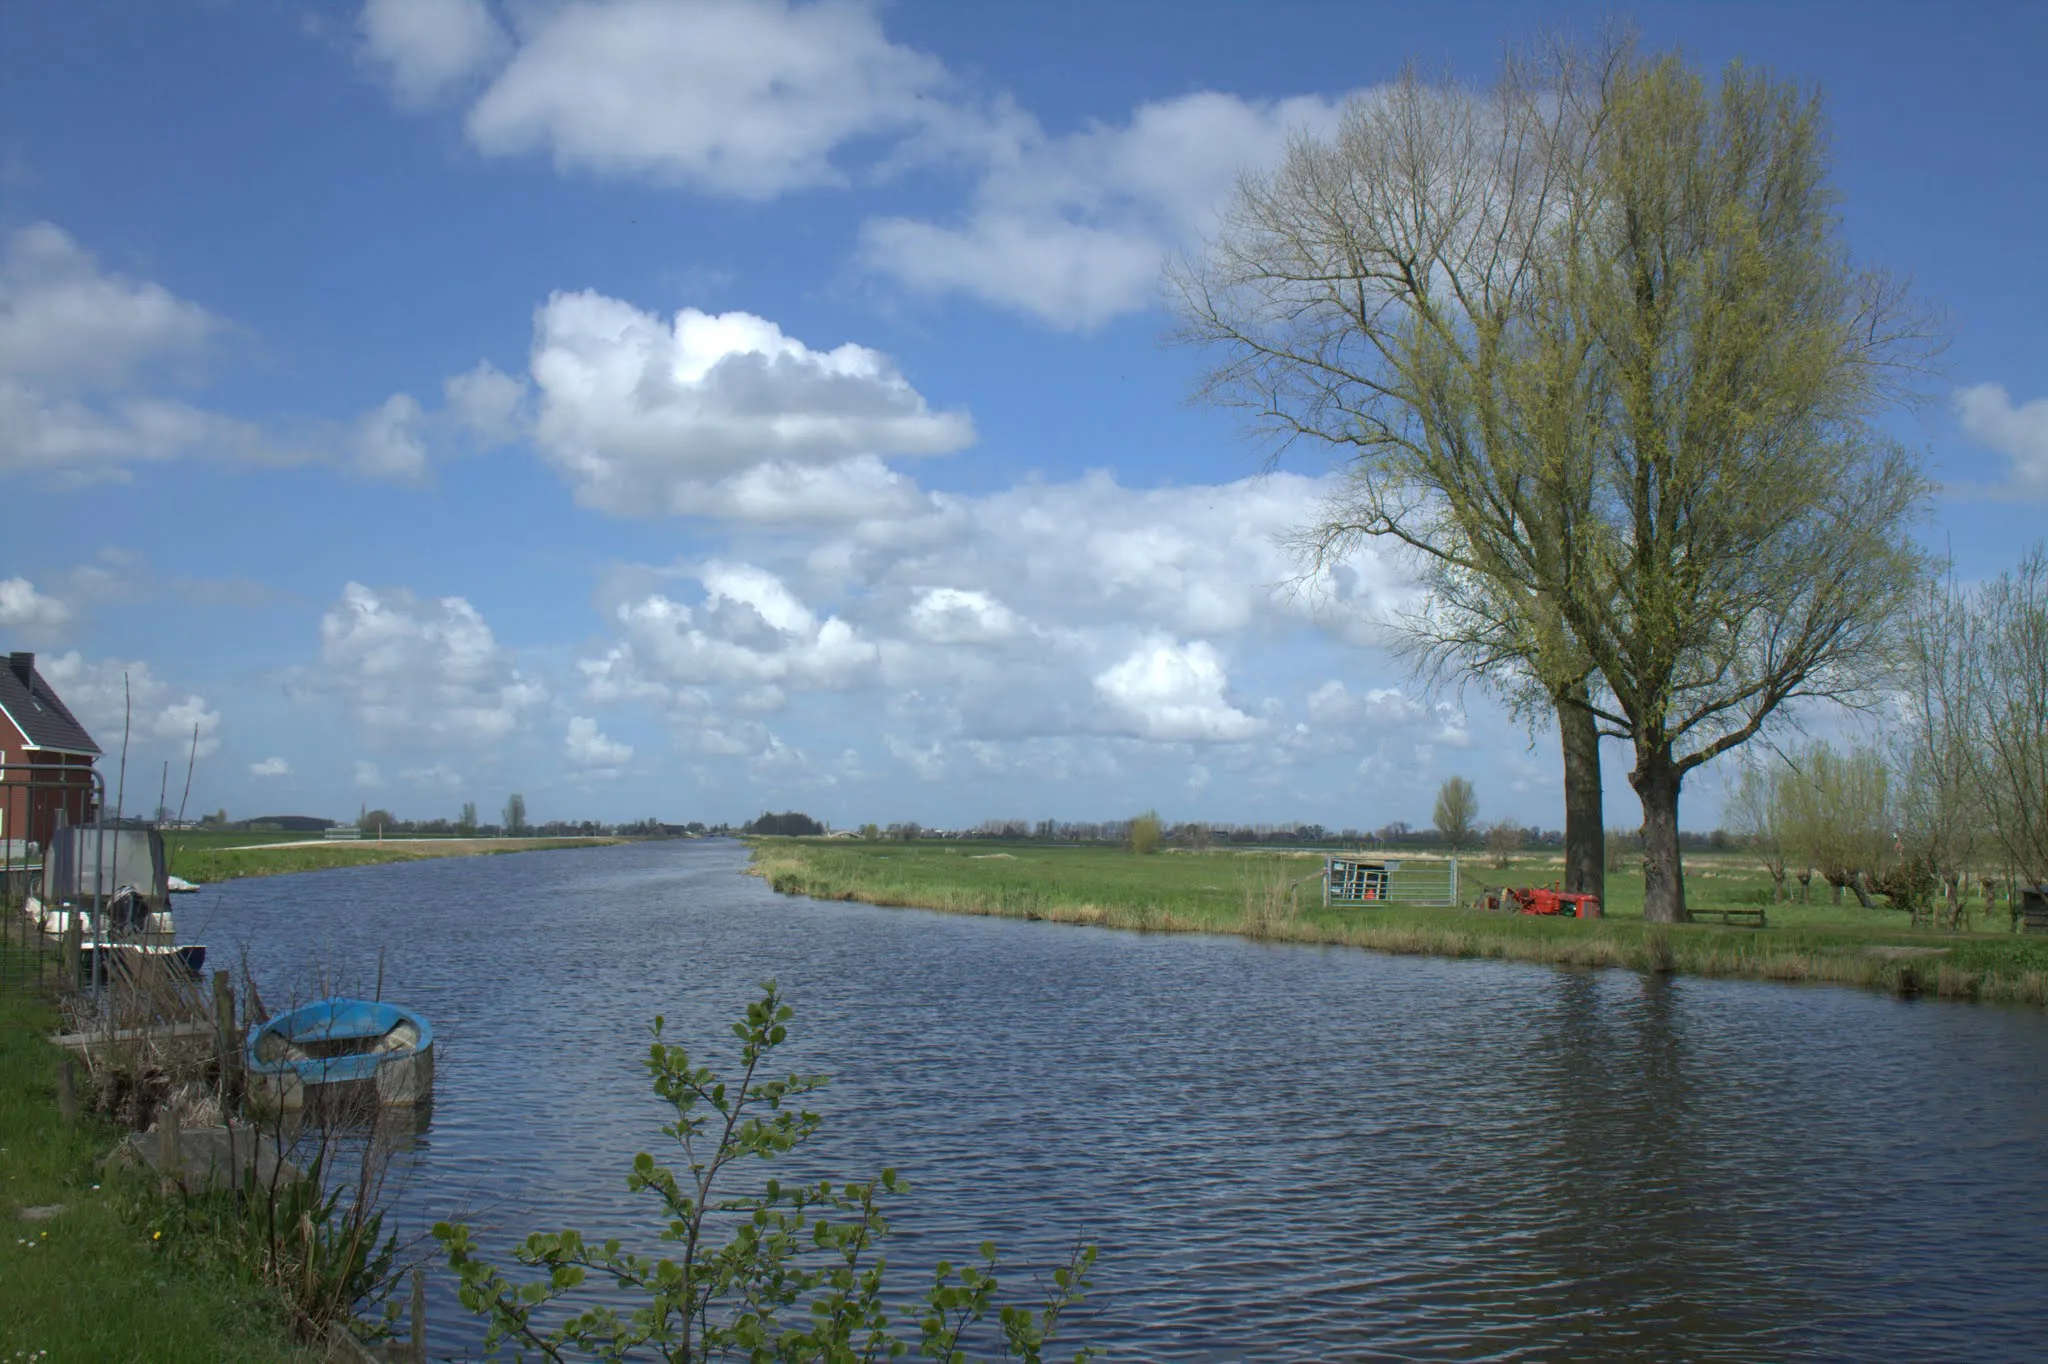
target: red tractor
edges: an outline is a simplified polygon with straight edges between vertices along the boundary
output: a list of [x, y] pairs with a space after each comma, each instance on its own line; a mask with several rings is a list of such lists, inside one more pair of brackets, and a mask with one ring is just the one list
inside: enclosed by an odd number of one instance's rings
[[1599, 897], [1589, 893], [1563, 892], [1554, 887], [1504, 888], [1496, 894], [1485, 896], [1486, 907], [1529, 915], [1559, 916], [1586, 919], [1604, 917]]

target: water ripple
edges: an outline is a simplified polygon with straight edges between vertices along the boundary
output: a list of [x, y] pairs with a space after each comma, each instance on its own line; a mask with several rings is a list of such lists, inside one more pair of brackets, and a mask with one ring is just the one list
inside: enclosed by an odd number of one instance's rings
[[[1170, 1360], [2048, 1358], [2047, 1024], [2039, 1013], [1887, 999], [1851, 992], [1408, 958], [1206, 937], [1152, 936], [789, 899], [738, 873], [745, 854], [729, 844], [656, 844], [366, 868], [212, 887], [194, 908], [223, 963], [246, 950], [272, 1006], [331, 981], [368, 990], [384, 948], [385, 993], [429, 1014], [441, 1049], [435, 1104], [394, 1197], [408, 1227], [459, 1214], [498, 1247], [526, 1231], [571, 1226], [653, 1246], [661, 1223], [624, 1185], [631, 1155], [663, 1143], [640, 1061], [657, 1011], [677, 1041], [712, 1044], [759, 979], [778, 977], [798, 1009], [791, 1065], [831, 1074], [825, 1133], [790, 1172], [856, 1177], [893, 1163], [917, 1188], [896, 1210], [890, 1258], [906, 1301], [933, 1263], [993, 1237], [1020, 1271], [1058, 1262], [1078, 1235], [1101, 1245], [1097, 1287], [1071, 1333], [1119, 1358]], [[471, 1357], [482, 1339], [442, 1275], [432, 1287], [430, 1344], [440, 1356]]]

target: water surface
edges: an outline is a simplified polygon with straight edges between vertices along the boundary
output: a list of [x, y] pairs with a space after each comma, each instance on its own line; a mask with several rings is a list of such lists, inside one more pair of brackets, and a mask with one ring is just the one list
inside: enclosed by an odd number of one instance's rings
[[[1205, 936], [1151, 935], [783, 898], [744, 874], [741, 847], [678, 842], [412, 863], [226, 883], [180, 903], [180, 925], [228, 966], [245, 950], [271, 1007], [326, 975], [367, 993], [384, 950], [384, 995], [427, 1013], [438, 1034], [437, 1100], [395, 1203], [410, 1226], [461, 1214], [498, 1250], [529, 1231], [565, 1227], [650, 1242], [661, 1223], [623, 1184], [634, 1152], [662, 1149], [662, 1114], [640, 1066], [651, 1016], [666, 1014], [672, 1039], [730, 1058], [728, 1024], [764, 977], [779, 978], [797, 1011], [788, 1065], [834, 1076], [806, 1167], [852, 1178], [893, 1163], [917, 1188], [894, 1209], [893, 1282], [905, 1301], [922, 1285], [911, 1269], [993, 1237], [1017, 1265], [1050, 1266], [1079, 1235], [1100, 1245], [1096, 1290], [1065, 1336], [1128, 1359], [1688, 1358], [1701, 1359], [2048, 1358], [2048, 1015], [1852, 992], [1413, 958]], [[475, 1357], [482, 1337], [441, 1272], [431, 1290], [431, 1344], [436, 1355]]]

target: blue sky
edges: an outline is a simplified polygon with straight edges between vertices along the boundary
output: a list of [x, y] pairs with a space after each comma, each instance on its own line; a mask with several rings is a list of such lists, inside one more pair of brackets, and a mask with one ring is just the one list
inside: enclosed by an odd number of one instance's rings
[[[1423, 824], [1443, 775], [1471, 776], [1485, 816], [1561, 823], [1554, 736], [1526, 734], [1482, 694], [1426, 696], [1380, 646], [1376, 623], [1406, 589], [1395, 566], [1365, 554], [1320, 598], [1275, 591], [1294, 571], [1273, 537], [1310, 514], [1329, 465], [1297, 449], [1270, 476], [1231, 415], [1188, 403], [1200, 356], [1165, 343], [1159, 264], [1194, 241], [1238, 173], [1413, 59], [1476, 81], [1544, 25], [1592, 32], [1607, 10], [1554, 5], [484, 3], [0, 4], [0, 644], [33, 649], [109, 750], [119, 745], [123, 672], [135, 696], [129, 805], [201, 733], [192, 808], [350, 814], [363, 802], [424, 818], [523, 791], [534, 817], [729, 819], [793, 805], [837, 823], [1115, 817], [1152, 805], [1173, 819]], [[2040, 536], [2048, 490], [2048, 185], [2043, 6], [1715, 5], [1638, 8], [1644, 39], [1713, 67], [1740, 57], [1825, 90], [1851, 248], [1913, 278], [1953, 338], [1924, 408], [1897, 421], [1946, 486], [1923, 533], [1971, 578], [2002, 570]], [[1609, 822], [1638, 822], [1620, 747], [1608, 754]], [[1685, 822], [1713, 826], [1718, 783], [1695, 779]]]

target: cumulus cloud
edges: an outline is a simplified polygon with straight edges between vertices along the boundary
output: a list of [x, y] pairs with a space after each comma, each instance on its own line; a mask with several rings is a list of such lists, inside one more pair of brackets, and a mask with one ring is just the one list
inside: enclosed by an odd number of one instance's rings
[[385, 74], [402, 103], [411, 106], [426, 104], [501, 59], [510, 47], [508, 39], [483, 0], [367, 0], [360, 21], [365, 57]]
[[1242, 171], [1274, 161], [1291, 131], [1334, 127], [1340, 105], [1315, 97], [1259, 102], [1208, 91], [1143, 105], [1122, 125], [1098, 125], [1066, 136], [1049, 137], [1033, 119], [1013, 120], [1007, 145], [999, 145], [964, 217], [947, 224], [901, 217], [872, 219], [863, 227], [861, 253], [866, 265], [918, 291], [963, 293], [1062, 328], [1087, 329], [1154, 301], [1164, 258], [1207, 231]]
[[380, 737], [444, 741], [472, 747], [495, 745], [521, 730], [548, 697], [544, 685], [521, 674], [511, 653], [499, 646], [481, 614], [460, 596], [423, 601], [404, 588], [374, 589], [350, 581], [319, 623], [322, 642], [320, 680], [310, 689], [342, 696], [366, 730]]
[[1018, 616], [999, 600], [984, 592], [948, 587], [939, 587], [923, 590], [910, 609], [907, 623], [912, 633], [924, 640], [939, 644], [983, 643], [1009, 639], [1024, 627]]
[[614, 614], [624, 642], [603, 659], [583, 667], [596, 699], [620, 695], [667, 695], [669, 689], [709, 684], [736, 685], [779, 706], [786, 688], [807, 691], [845, 691], [875, 680], [880, 651], [837, 615], [820, 619], [774, 574], [753, 565], [713, 561], [695, 571], [705, 597], [695, 607], [655, 592], [620, 603]]
[[269, 779], [290, 776], [293, 770], [289, 762], [284, 757], [272, 756], [250, 764], [248, 770], [251, 777], [259, 779]]
[[372, 789], [383, 785], [383, 777], [380, 769], [375, 762], [359, 760], [353, 764], [354, 782], [359, 788]]
[[150, 746], [162, 756], [181, 756], [193, 751], [201, 758], [218, 751], [222, 715], [198, 693], [182, 690], [157, 677], [147, 662], [112, 659], [89, 661], [76, 651], [39, 658], [36, 666], [106, 752], [118, 752], [125, 718], [132, 742]]
[[1141, 737], [1166, 741], [1238, 742], [1261, 732], [1261, 721], [1231, 705], [1224, 695], [1229, 681], [1222, 657], [1212, 645], [1200, 640], [1184, 644], [1163, 637], [1147, 643], [1093, 679], [1099, 696]]
[[577, 716], [569, 720], [565, 741], [566, 756], [574, 767], [588, 771], [618, 769], [631, 760], [634, 751], [631, 745], [613, 740], [600, 731], [594, 718]]
[[[947, 114], [930, 99], [950, 84], [940, 62], [888, 40], [870, 5], [846, 0], [799, 4], [770, 0], [704, 0], [684, 6], [664, 0], [589, 0], [523, 10], [512, 56], [467, 114], [470, 141], [489, 155], [546, 152], [560, 168], [639, 177], [757, 200], [799, 187], [844, 181], [831, 155], [848, 143], [905, 133]], [[433, 89], [446, 84], [445, 70], [465, 75], [488, 56], [482, 28], [464, 23], [460, 39], [421, 34], [404, 39], [410, 56], [392, 59], [394, 72], [410, 61]]]
[[1993, 382], [1962, 389], [1956, 395], [1955, 404], [1962, 426], [1969, 435], [2012, 461], [2014, 483], [2031, 492], [2048, 492], [2048, 398], [2038, 398], [2015, 407], [2005, 387]]
[[1463, 707], [1445, 699], [1426, 704], [1411, 697], [1399, 687], [1370, 688], [1360, 693], [1351, 692], [1341, 680], [1327, 680], [1308, 696], [1306, 706], [1310, 724], [1320, 730], [1332, 731], [1348, 742], [1354, 734], [1375, 742], [1397, 735], [1426, 734], [1428, 743], [1459, 749], [1473, 746]]
[[504, 373], [485, 360], [471, 370], [446, 380], [444, 386], [447, 411], [459, 425], [485, 444], [502, 444], [515, 438], [524, 428], [523, 410], [526, 398], [526, 385], [520, 380]]
[[0, 256], [0, 468], [43, 470], [77, 478], [114, 477], [129, 462], [167, 459], [195, 453], [254, 456], [265, 452], [255, 428], [149, 390], [190, 374], [204, 346], [224, 325], [206, 311], [156, 284], [106, 272], [60, 228], [40, 222], [14, 233]]
[[815, 542], [808, 563], [819, 577], [885, 596], [906, 595], [909, 622], [922, 633], [937, 627], [938, 617], [987, 601], [990, 613], [979, 630], [987, 638], [1015, 629], [1017, 618], [1044, 620], [1067, 630], [1146, 628], [1209, 639], [1242, 630], [1321, 623], [1346, 638], [1363, 637], [1393, 609], [1410, 604], [1414, 588], [1393, 564], [1367, 548], [1319, 581], [1300, 582], [1301, 568], [1282, 539], [1313, 516], [1329, 487], [1324, 480], [1281, 474], [1217, 485], [1151, 489], [1128, 488], [1104, 472], [1067, 483], [1030, 483], [979, 498], [936, 493], [923, 513], [858, 526], [844, 535]]
[[943, 454], [972, 441], [973, 424], [964, 412], [933, 412], [891, 362], [871, 349], [850, 343], [823, 352], [785, 335], [773, 322], [742, 312], [713, 315], [686, 308], [669, 321], [598, 293], [556, 293], [537, 313], [531, 371], [540, 396], [534, 436], [543, 453], [571, 483], [579, 502], [619, 514], [725, 514], [771, 519], [887, 513], [915, 504], [914, 488], [880, 462], [885, 457]]
[[[1381, 618], [1409, 602], [1414, 588], [1395, 566], [1365, 549], [1319, 583], [1304, 585], [1280, 535], [1313, 515], [1327, 482], [1282, 474], [1217, 486], [1133, 490], [1099, 473], [1065, 484], [1028, 484], [984, 497], [931, 493], [915, 511], [796, 538], [757, 542], [762, 558], [621, 570], [598, 595], [614, 638], [579, 664], [591, 704], [646, 704], [665, 717], [689, 752], [719, 756], [760, 754], [773, 736], [747, 716], [781, 712], [779, 726], [806, 722], [850, 692], [848, 722], [871, 724], [897, 764], [930, 780], [955, 771], [1003, 772], [1051, 782], [1127, 751], [1141, 763], [1158, 743], [1236, 744], [1275, 732], [1274, 700], [1242, 703], [1231, 693], [1221, 648], [1242, 640], [1255, 652], [1284, 647], [1287, 635], [1321, 631], [1347, 643], [1370, 640]], [[1424, 707], [1403, 718], [1411, 739], [1445, 728]], [[1324, 721], [1356, 703], [1339, 688], [1314, 702]], [[1391, 689], [1369, 704], [1412, 706]], [[703, 601], [675, 585], [679, 578], [702, 586]]]
[[38, 591], [32, 581], [22, 577], [0, 579], [0, 626], [36, 633], [52, 630], [62, 626], [71, 618], [71, 610], [65, 603]]
[[427, 463], [427, 450], [419, 432], [423, 414], [419, 403], [408, 394], [398, 393], [359, 420], [351, 444], [355, 467], [365, 475], [413, 481], [425, 474]]

